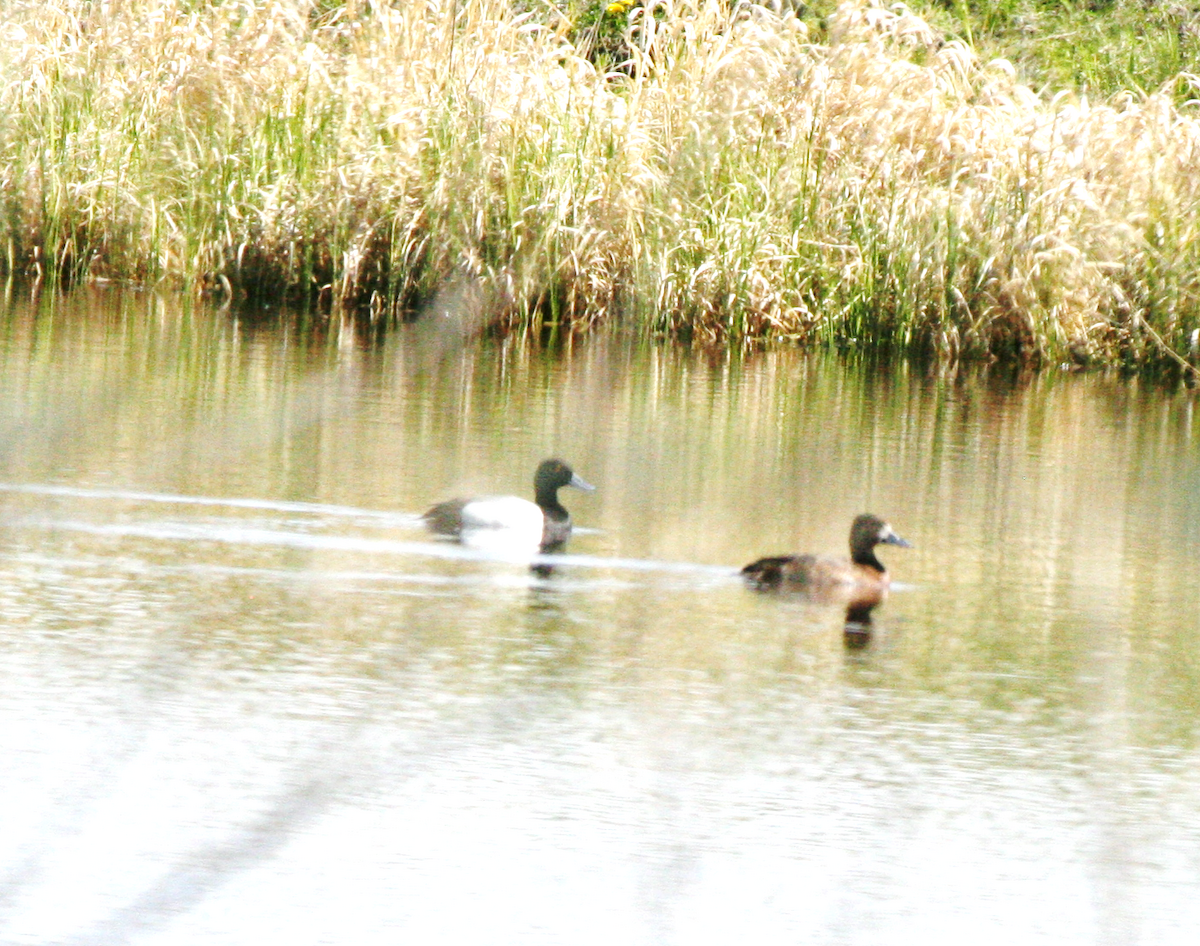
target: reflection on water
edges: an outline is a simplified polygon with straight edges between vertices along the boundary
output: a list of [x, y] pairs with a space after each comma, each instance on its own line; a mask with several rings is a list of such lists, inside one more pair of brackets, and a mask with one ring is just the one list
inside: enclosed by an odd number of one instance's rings
[[[1196, 778], [1200, 681], [1200, 456], [1193, 441], [1193, 395], [1095, 375], [967, 376], [864, 366], [788, 351], [718, 357], [603, 338], [550, 356], [515, 343], [437, 345], [406, 330], [362, 344], [335, 324], [250, 326], [153, 298], [87, 293], [35, 309], [14, 303], [0, 329], [0, 609], [0, 940], [13, 943], [440, 942], [754, 943], [1190, 942], [1200, 918], [1200, 792]], [[576, 530], [566, 548], [531, 564], [429, 537], [419, 514], [444, 496], [526, 492], [534, 464], [564, 455], [599, 489], [571, 496]], [[798, 550], [845, 554], [845, 523], [864, 508], [884, 514], [915, 548], [887, 560], [894, 581], [886, 601], [833, 604], [749, 590], [737, 571], [756, 556]]]
[[865, 600], [853, 600], [846, 605], [845, 611], [844, 640], [848, 649], [855, 650], [860, 650], [864, 648], [870, 643], [872, 628], [872, 613], [883, 601], [878, 597], [872, 597]]

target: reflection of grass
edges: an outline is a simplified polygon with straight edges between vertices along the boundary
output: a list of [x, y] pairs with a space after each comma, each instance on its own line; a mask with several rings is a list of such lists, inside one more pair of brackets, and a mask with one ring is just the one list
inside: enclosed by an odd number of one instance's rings
[[[118, 8], [58, 0], [10, 7], [0, 44], [0, 177], [4, 182], [2, 266], [66, 281], [87, 277], [170, 282], [268, 301], [293, 298], [385, 319], [419, 309], [449, 282], [474, 285], [488, 317], [501, 331], [626, 318], [648, 330], [718, 341], [767, 336], [955, 356], [1153, 365], [1191, 354], [1200, 324], [1199, 121], [1174, 101], [1183, 87], [1104, 100], [1035, 94], [1017, 78], [1114, 88], [1066, 33], [1075, 57], [1053, 57], [1054, 35], [1022, 46], [1026, 19], [1051, 8], [1015, 0], [987, 12], [959, 2], [933, 8], [938, 30], [904, 10], [850, 5], [795, 15], [701, 0], [591, 10], [610, 55], [589, 57], [571, 43], [582, 31], [544, 6], [485, 0], [394, 5], [225, 2], [200, 7], [163, 0], [138, 0]], [[1111, 21], [1077, 14], [1079, 35], [1111, 36], [1137, 20], [1120, 4]], [[955, 33], [988, 52], [1006, 35], [1019, 67], [985, 63]], [[1181, 24], [1175, 52], [1191, 41]]]

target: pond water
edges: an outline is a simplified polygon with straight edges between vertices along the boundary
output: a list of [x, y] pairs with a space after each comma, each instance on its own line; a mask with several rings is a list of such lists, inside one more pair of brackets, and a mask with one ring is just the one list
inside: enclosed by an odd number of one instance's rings
[[[1200, 923], [1200, 463], [1194, 394], [1090, 374], [942, 373], [784, 350], [725, 357], [604, 336], [548, 354], [515, 342], [469, 342], [423, 322], [368, 340], [337, 326], [256, 325], [158, 296], [88, 291], [62, 299], [8, 300], [0, 335], [0, 942], [16, 944], [484, 943], [661, 944], [1192, 943]], [[559, 455], [599, 489], [562, 491], [578, 530], [548, 572], [429, 537], [418, 518], [431, 503], [467, 491], [530, 494], [534, 466]], [[895, 585], [866, 632], [847, 636], [840, 608], [747, 589], [737, 568], [758, 556], [794, 550], [844, 554], [850, 520], [862, 510], [881, 513], [914, 548], [882, 548]]]

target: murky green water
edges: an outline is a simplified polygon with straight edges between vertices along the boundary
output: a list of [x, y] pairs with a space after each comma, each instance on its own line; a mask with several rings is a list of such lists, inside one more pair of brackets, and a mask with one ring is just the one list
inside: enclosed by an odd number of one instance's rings
[[[940, 377], [905, 368], [870, 371], [789, 350], [732, 360], [601, 339], [549, 358], [514, 345], [460, 346], [419, 326], [370, 343], [346, 333], [251, 326], [153, 297], [84, 293], [64, 303], [11, 304], [0, 330], [0, 935], [4, 943], [814, 943], [1191, 943], [1200, 924], [1200, 459], [1192, 394], [1052, 371], [1032, 379]], [[467, 490], [529, 494], [533, 466], [549, 454], [566, 457], [599, 491], [562, 493], [580, 529], [549, 577], [430, 539], [416, 518], [430, 503]], [[863, 647], [847, 647], [839, 609], [746, 590], [736, 568], [763, 553], [844, 550], [850, 518], [864, 509], [884, 514], [915, 547], [882, 551], [897, 583]]]

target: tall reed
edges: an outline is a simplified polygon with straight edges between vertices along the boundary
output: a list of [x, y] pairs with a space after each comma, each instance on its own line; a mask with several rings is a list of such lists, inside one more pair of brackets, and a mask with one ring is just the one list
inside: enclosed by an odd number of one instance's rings
[[620, 318], [647, 330], [730, 344], [773, 337], [956, 357], [1149, 365], [1192, 361], [1200, 334], [1200, 120], [1172, 104], [1175, 88], [1098, 103], [1066, 92], [1049, 98], [1021, 85], [1006, 62], [980, 63], [962, 43], [947, 43], [905, 8], [845, 3], [818, 45], [790, 12], [722, 0], [653, 0], [625, 11], [628, 61], [607, 73], [570, 44], [570, 23], [549, 4], [520, 12], [510, 0], [353, 0], [342, 5], [298, 0], [53, 0], [9, 4], [0, 35], [0, 182], [3, 186], [0, 267], [45, 280], [107, 279], [169, 285], [270, 304], [295, 299], [376, 319], [453, 316], [476, 328], [523, 329], [553, 323], [575, 331]]

